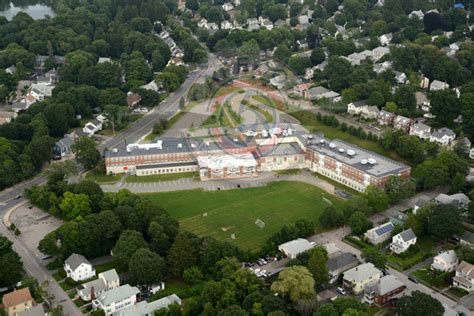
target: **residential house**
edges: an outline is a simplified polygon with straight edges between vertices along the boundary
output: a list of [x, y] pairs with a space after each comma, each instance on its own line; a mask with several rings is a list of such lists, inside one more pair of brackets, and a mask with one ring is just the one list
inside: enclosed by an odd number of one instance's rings
[[82, 130], [85, 133], [90, 137], [99, 131], [101, 131], [103, 126], [102, 122], [96, 119], [86, 123]]
[[255, 74], [260, 77], [265, 75], [266, 74], [267, 74], [270, 69], [270, 68], [266, 63], [262, 63], [255, 71]]
[[364, 235], [364, 236], [371, 244], [376, 245], [384, 242], [389, 239], [390, 239], [391, 235], [392, 232], [395, 226], [392, 222], [388, 222], [373, 228], [367, 231]]
[[26, 111], [29, 107], [32, 104], [27, 103], [24, 99], [20, 101], [16, 101], [12, 103], [11, 108], [15, 113], [18, 113], [22, 111]]
[[393, 125], [395, 129], [404, 131], [408, 133], [413, 122], [412, 119], [399, 115], [395, 118], [394, 123], [394, 125]]
[[465, 261], [462, 261], [458, 266], [456, 269], [455, 275], [453, 278], [453, 286], [456, 287], [463, 289], [469, 292], [470, 292], [474, 290], [474, 265], [471, 264]]
[[457, 193], [455, 194], [449, 195], [443, 194], [439, 194], [435, 199], [435, 203], [439, 205], [451, 205], [457, 209], [460, 210], [467, 210], [469, 203], [471, 202], [469, 198], [463, 193]]
[[307, 49], [308, 47], [308, 43], [306, 39], [299, 39], [301, 40], [297, 40], [297, 44], [299, 49]]
[[453, 140], [455, 139], [456, 135], [451, 129], [444, 127], [440, 129], [433, 132], [430, 137], [430, 142], [435, 142], [441, 145], [446, 146], [450, 145]]
[[109, 57], [99, 57], [98, 62], [98, 64], [104, 63], [109, 62], [107, 63], [112, 63], [112, 59]]
[[343, 273], [343, 286], [354, 294], [358, 294], [362, 292], [368, 284], [378, 281], [382, 276], [382, 272], [378, 269], [371, 263], [364, 263]]
[[141, 96], [139, 94], [129, 91], [127, 94], [127, 99], [126, 99], [129, 110], [134, 108], [139, 104], [141, 100]]
[[309, 16], [307, 15], [302, 15], [298, 16], [298, 24], [304, 25], [309, 24], [310, 20]]
[[223, 20], [225, 21], [222, 21], [220, 26], [222, 30], [223, 29], [231, 29], [233, 28], [233, 24], [227, 20]]
[[337, 102], [341, 100], [339, 93], [333, 91], [328, 89], [321, 86], [317, 86], [319, 87], [314, 87], [308, 90], [307, 97], [308, 99], [312, 101], [319, 100], [323, 98], [327, 98], [331, 103]]
[[341, 57], [347, 60], [354, 66], [360, 65], [366, 58], [366, 56], [360, 53], [353, 53], [347, 56], [347, 57], [345, 56]]
[[94, 310], [102, 309], [106, 315], [111, 315], [119, 311], [134, 305], [137, 301], [137, 296], [140, 292], [138, 288], [130, 286], [129, 283], [121, 286], [102, 293], [102, 294], [92, 301], [92, 305]]
[[406, 230], [405, 230], [398, 234], [392, 237], [392, 242], [390, 245], [390, 250], [396, 254], [400, 254], [406, 251], [411, 245], [415, 245], [417, 240], [416, 236], [411, 228], [410, 228]]
[[361, 101], [357, 101], [349, 103], [347, 107], [347, 112], [354, 115], [358, 115], [367, 110], [368, 106], [368, 104], [367, 100], [359, 100]]
[[282, 244], [278, 246], [278, 250], [291, 259], [295, 259], [297, 255], [306, 251], [314, 247], [311, 244], [308, 240], [301, 238], [299, 238]]
[[409, 14], [409, 18], [413, 18], [414, 17], [420, 19], [418, 20], [423, 20], [424, 14], [421, 10], [416, 10], [418, 11], [413, 11]]
[[32, 297], [28, 287], [20, 289], [16, 289], [12, 292], [5, 294], [2, 299], [3, 307], [5, 311], [8, 316], [15, 316], [24, 311], [33, 307], [34, 301]]
[[393, 275], [386, 275], [381, 278], [377, 281], [367, 285], [364, 291], [364, 302], [370, 305], [375, 304], [379, 306], [384, 306], [390, 303], [390, 300], [395, 296], [404, 291], [406, 287], [404, 283], [399, 280]]
[[335, 283], [338, 279], [340, 274], [359, 265], [359, 261], [356, 255], [347, 251], [346, 253], [341, 253], [329, 257], [326, 263], [330, 278], [330, 283]]
[[394, 71], [394, 75], [395, 81], [399, 84], [403, 84], [407, 83], [408, 79], [408, 78], [404, 72]]
[[285, 21], [281, 19], [278, 20], [274, 22], [274, 27], [276, 28], [285, 27], [283, 26], [287, 25], [286, 21]]
[[268, 30], [272, 30], [273, 28], [273, 23], [268, 19], [259, 17], [261, 18], [259, 22], [260, 22], [260, 25]]
[[203, 18], [197, 23], [197, 25], [199, 28], [203, 28], [207, 29], [208, 27], [208, 23], [207, 19]]
[[456, 254], [454, 250], [447, 250], [449, 251], [442, 252], [438, 255], [434, 257], [433, 262], [431, 265], [431, 269], [434, 270], [445, 272], [450, 272], [454, 271], [457, 267], [458, 263], [458, 259]]
[[294, 94], [304, 98], [308, 98], [308, 91], [311, 84], [307, 83], [303, 83], [303, 84], [296, 85], [292, 90], [292, 94], [293, 92]]
[[142, 301], [133, 305], [129, 306], [114, 313], [113, 312], [113, 316], [131, 316], [129, 315], [138, 316], [149, 316], [154, 315], [155, 312], [161, 309], [167, 309], [170, 305], [175, 304], [182, 305], [182, 300], [175, 294], [171, 295], [167, 296], [157, 300], [149, 302], [145, 301]]
[[5, 69], [5, 72], [11, 75], [14, 75], [16, 73], [17, 69], [18, 68], [14, 65], [11, 65], [11, 66]]
[[77, 288], [77, 292], [80, 297], [83, 301], [89, 301], [93, 300], [108, 291], [120, 287], [120, 280], [115, 268], [98, 274], [98, 279], [85, 283], [81, 285]]
[[390, 44], [393, 38], [393, 33], [386, 33], [388, 34], [384, 34], [378, 37], [379, 41], [382, 46], [386, 46]]
[[425, 205], [425, 204], [429, 202], [430, 201], [424, 198], [421, 198], [417, 200], [414, 205], [412, 211], [413, 214], [416, 215], [418, 209], [419, 209]]
[[373, 71], [378, 74], [380, 74], [392, 68], [393, 62], [389, 61], [385, 61], [381, 63], [374, 63], [373, 66]]
[[474, 247], [474, 233], [472, 233], [466, 230], [461, 236], [460, 239], [460, 244], [466, 245], [472, 247], [470, 248]]
[[389, 221], [396, 226], [404, 226], [406, 221], [408, 217], [408, 215], [400, 211], [396, 211], [389, 216]]
[[53, 84], [49, 83], [33, 83], [30, 88], [30, 89], [33, 94], [34, 91], [35, 95], [35, 98], [39, 101], [43, 100], [45, 96], [46, 97], [51, 97], [53, 91], [55, 87]]
[[371, 51], [371, 59], [375, 62], [379, 61], [381, 58], [390, 53], [390, 49], [387, 47], [381, 47], [379, 46]]
[[56, 84], [59, 80], [59, 75], [56, 69], [54, 69], [54, 68], [50, 70], [43, 75], [37, 77], [36, 82], [39, 84], [48, 84], [52, 85]]
[[378, 120], [378, 124], [382, 126], [391, 126], [395, 120], [396, 114], [383, 110], [382, 109], [379, 113]]
[[430, 91], [437, 91], [447, 89], [449, 88], [449, 84], [446, 83], [438, 80], [433, 80], [430, 85], [429, 88]]
[[0, 111], [0, 125], [11, 122], [11, 121], [17, 117], [17, 113], [15, 112]]
[[380, 111], [379, 110], [377, 106], [368, 106], [367, 108], [362, 110], [361, 115], [363, 118], [368, 119], [377, 119]]
[[211, 22], [207, 24], [207, 29], [211, 31], [214, 31], [219, 29], [219, 25], [217, 23]]
[[45, 313], [44, 309], [42, 304], [40, 305], [36, 305], [24, 311], [17, 314], [17, 316], [47, 316], [50, 314]]
[[310, 68], [306, 68], [305, 70], [304, 79], [307, 80], [312, 80], [314, 78], [314, 74], [316, 69], [316, 67], [312, 67]]
[[69, 257], [68, 257], [64, 263], [64, 268], [66, 275], [75, 281], [80, 281], [88, 279], [94, 277], [96, 274], [95, 268], [92, 265], [85, 257], [79, 254], [73, 254]]
[[416, 92], [415, 94], [417, 109], [421, 110], [425, 112], [430, 112], [431, 108], [430, 102], [425, 93], [421, 92]]
[[430, 139], [431, 133], [431, 127], [423, 123], [416, 122], [418, 123], [414, 123], [410, 128], [410, 130], [409, 134], [413, 136], [415, 136], [421, 139]]
[[222, 5], [222, 9], [226, 12], [228, 12], [234, 9], [234, 5], [231, 3], [226, 2], [227, 3], [225, 3]]
[[162, 86], [160, 82], [160, 85], [159, 85], [153, 80], [147, 84], [140, 87], [140, 88], [151, 91], [158, 92]]
[[422, 75], [420, 79], [420, 88], [424, 89], [428, 89], [430, 84], [430, 82], [429, 78], [428, 78], [423, 75]]
[[61, 158], [69, 155], [73, 153], [72, 146], [75, 141], [71, 135], [65, 135], [64, 137], [55, 143], [52, 149], [53, 157], [56, 158]]
[[257, 30], [261, 27], [260, 26], [258, 19], [254, 18], [250, 18], [248, 19], [247, 20], [247, 27], [249, 31]]
[[328, 61], [326, 60], [323, 61], [323, 62], [313, 67], [314, 69], [315, 70], [324, 71], [324, 70], [327, 66], [328, 65]]
[[272, 85], [278, 89], [283, 89], [285, 86], [287, 82], [286, 76], [282, 74], [272, 78], [270, 80], [271, 85]]

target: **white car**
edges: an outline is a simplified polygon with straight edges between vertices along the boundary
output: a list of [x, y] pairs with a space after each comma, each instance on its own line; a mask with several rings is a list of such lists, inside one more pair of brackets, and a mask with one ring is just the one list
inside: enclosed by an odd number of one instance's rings
[[341, 287], [338, 287], [337, 290], [337, 292], [341, 294], [342, 295], [346, 295], [346, 291]]
[[261, 269], [258, 268], [254, 270], [253, 271], [257, 276], [259, 272], [260, 274]]
[[144, 113], [148, 113], [148, 109], [146, 108], [140, 108], [140, 112]]

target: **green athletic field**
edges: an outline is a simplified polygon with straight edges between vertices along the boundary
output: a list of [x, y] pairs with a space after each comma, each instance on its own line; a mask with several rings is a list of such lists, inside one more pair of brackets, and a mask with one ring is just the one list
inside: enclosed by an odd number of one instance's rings
[[[269, 237], [285, 225], [289, 225], [300, 219], [311, 219], [315, 221], [317, 229], [319, 226], [318, 219], [323, 209], [331, 203], [337, 207], [340, 203], [339, 199], [318, 188], [308, 184], [297, 182], [274, 182], [264, 187], [228, 190], [222, 191], [204, 191], [198, 190], [167, 192], [146, 194], [153, 201], [164, 208], [174, 217], [180, 221], [181, 229], [190, 231], [200, 236], [211, 236], [217, 239], [229, 241], [244, 249], [258, 250]], [[265, 224], [265, 228], [259, 228], [255, 223], [256, 219], [262, 220]], [[231, 234], [235, 234], [235, 240], [231, 239]]]

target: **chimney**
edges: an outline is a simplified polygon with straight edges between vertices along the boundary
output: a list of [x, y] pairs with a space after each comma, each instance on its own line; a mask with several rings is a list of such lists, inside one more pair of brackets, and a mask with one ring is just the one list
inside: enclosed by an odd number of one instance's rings
[[94, 288], [92, 285], [91, 290], [91, 295], [90, 293], [91, 298], [91, 302], [93, 299], [94, 301], [96, 297], [95, 296]]

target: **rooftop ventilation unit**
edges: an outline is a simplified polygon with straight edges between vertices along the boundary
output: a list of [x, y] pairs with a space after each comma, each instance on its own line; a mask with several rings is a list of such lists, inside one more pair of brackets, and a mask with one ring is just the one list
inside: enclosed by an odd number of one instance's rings
[[366, 159], [362, 159], [361, 162], [362, 165], [366, 165], [368, 161]]
[[311, 134], [306, 137], [309, 139], [313, 139], [314, 138], [313, 135], [311, 135]]
[[182, 144], [180, 142], [177, 146], [177, 148], [182, 148]]
[[336, 144], [332, 143], [331, 144], [330, 142], [329, 147], [332, 149], [336, 148]]
[[322, 138], [320, 141], [320, 144], [324, 144], [325, 142], [324, 138], [323, 140]]
[[372, 158], [369, 158], [368, 161], [368, 163], [372, 165], [376, 164], [376, 160]]
[[347, 150], [347, 155], [351, 156], [351, 157], [355, 155], [355, 151], [351, 150]]
[[340, 153], [344, 153], [345, 150], [342, 148], [340, 148], [338, 149]]
[[117, 153], [118, 151], [118, 149], [117, 148], [114, 148], [113, 147], [112, 152]]

